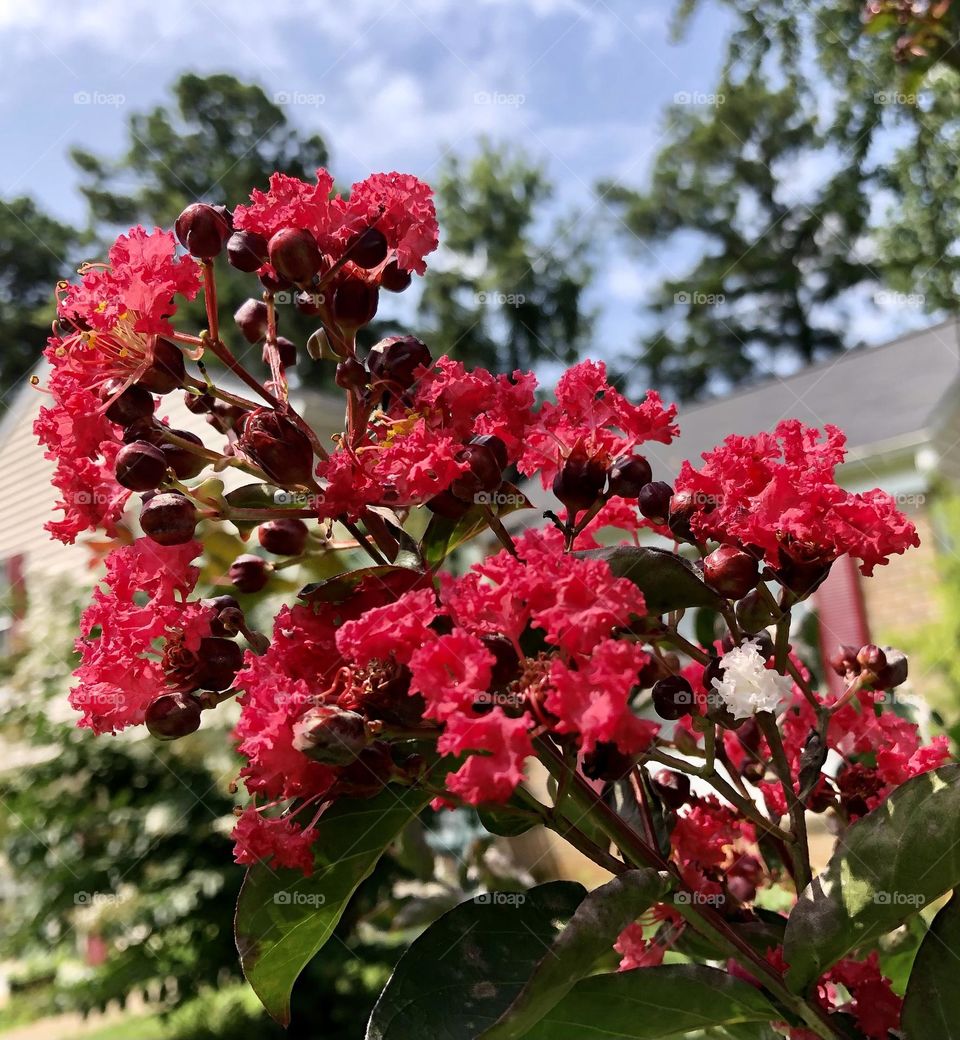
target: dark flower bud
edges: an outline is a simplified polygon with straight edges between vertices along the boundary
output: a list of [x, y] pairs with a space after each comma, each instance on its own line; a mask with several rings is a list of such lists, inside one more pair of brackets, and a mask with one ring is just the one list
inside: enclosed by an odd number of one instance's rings
[[100, 391], [101, 399], [105, 401], [113, 399], [106, 409], [105, 414], [108, 420], [124, 427], [128, 427], [135, 422], [153, 417], [155, 404], [153, 396], [146, 387], [135, 383], [130, 385], [117, 395], [117, 391], [122, 384], [119, 380], [110, 380]]
[[875, 685], [879, 688], [890, 691], [906, 682], [908, 675], [908, 660], [906, 655], [901, 651], [892, 647], [885, 647], [884, 652], [886, 659], [886, 665], [876, 674], [877, 678]]
[[444, 491], [425, 502], [426, 507], [435, 514], [449, 520], [458, 520], [471, 508], [469, 503], [455, 497], [448, 491]]
[[849, 645], [840, 645], [835, 653], [830, 656], [828, 663], [835, 673], [842, 677], [859, 673], [860, 665], [857, 657], [858, 651], [856, 647]]
[[495, 659], [491, 675], [491, 688], [495, 690], [502, 689], [520, 677], [521, 671], [520, 659], [512, 642], [505, 636], [494, 634], [488, 634], [480, 637], [485, 649], [489, 651]]
[[276, 342], [276, 347], [281, 366], [285, 369], [295, 366], [297, 362], [297, 348], [295, 343], [286, 337], [278, 336]]
[[154, 336], [151, 343], [152, 355], [152, 362], [141, 375], [137, 381], [140, 387], [157, 394], [165, 394], [183, 385], [186, 375], [186, 369], [182, 352], [176, 344], [159, 336]]
[[657, 524], [663, 525], [667, 523], [673, 490], [668, 483], [661, 481], [646, 483], [640, 490], [638, 497], [638, 507], [643, 516]]
[[272, 293], [289, 290], [293, 287], [293, 283], [288, 279], [281, 276], [275, 272], [264, 271], [258, 274], [258, 279], [265, 290]]
[[145, 714], [145, 723], [150, 734], [159, 740], [170, 740], [177, 739], [195, 732], [200, 727], [201, 709], [197, 700], [188, 694], [180, 693], [171, 693], [160, 696], [147, 707]]
[[692, 539], [693, 536], [690, 521], [698, 510], [698, 503], [696, 494], [688, 489], [673, 494], [670, 500], [667, 523], [672, 533], [679, 539]]
[[611, 742], [598, 742], [592, 751], [584, 755], [582, 763], [582, 771], [589, 779], [615, 782], [624, 778], [633, 767], [635, 758], [620, 751], [616, 744]]
[[140, 515], [140, 524], [145, 534], [159, 544], [168, 546], [184, 544], [193, 539], [198, 518], [195, 507], [191, 501], [178, 492], [164, 492], [151, 496], [142, 507]]
[[268, 259], [268, 243], [264, 236], [256, 232], [247, 230], [234, 231], [228, 240], [226, 245], [228, 262], [237, 270], [247, 273], [252, 273], [258, 270]]
[[190, 391], [184, 391], [184, 404], [188, 411], [194, 414], [206, 414], [211, 412], [217, 402], [213, 395], [208, 393], [203, 393], [197, 394]]
[[332, 766], [345, 766], [353, 762], [364, 749], [370, 746], [372, 740], [363, 717], [355, 712], [345, 710], [332, 705], [318, 705], [310, 710], [293, 725], [293, 747], [315, 761]]
[[123, 446], [117, 454], [115, 461], [115, 471], [117, 482], [122, 486], [134, 491], [146, 491], [158, 488], [167, 477], [168, 463], [163, 453], [159, 448], [143, 439]]
[[691, 790], [689, 778], [684, 774], [668, 770], [662, 770], [651, 777], [651, 785], [662, 803], [666, 808], [676, 811], [683, 807], [690, 800]]
[[677, 675], [663, 678], [656, 683], [652, 689], [653, 706], [658, 715], [665, 720], [674, 721], [694, 712], [695, 700], [690, 683], [681, 676]]
[[652, 687], [657, 680], [680, 672], [680, 663], [678, 655], [669, 652], [662, 655], [662, 659], [651, 655], [638, 674], [637, 687], [642, 690]]
[[297, 311], [305, 316], [312, 317], [318, 316], [324, 313], [325, 307], [325, 294], [319, 292], [301, 291], [296, 293], [294, 300], [294, 305]]
[[197, 659], [197, 664], [194, 677], [198, 689], [216, 691], [226, 690], [232, 685], [237, 673], [242, 666], [244, 654], [242, 647], [232, 639], [215, 636], [201, 638]]
[[814, 592], [828, 576], [831, 564], [817, 559], [800, 559], [781, 553], [781, 564], [776, 571], [777, 578], [782, 584], [799, 598], [805, 598]]
[[372, 269], [378, 267], [386, 258], [388, 250], [388, 243], [386, 238], [380, 230], [374, 227], [370, 227], [363, 231], [352, 240], [347, 249], [347, 255], [350, 261], [365, 269]]
[[125, 429], [123, 433], [123, 440], [125, 444], [131, 444], [137, 441], [145, 441], [159, 448], [163, 441], [163, 427], [151, 418], [136, 421]]
[[229, 578], [233, 585], [242, 593], [251, 594], [260, 591], [267, 584], [269, 577], [269, 570], [265, 561], [261, 558], [252, 554], [243, 554], [235, 559], [229, 569]]
[[175, 232], [179, 241], [193, 257], [207, 260], [211, 259], [220, 253], [226, 240], [230, 233], [230, 226], [224, 215], [212, 206], [201, 203], [195, 203], [186, 207], [177, 218], [175, 225]]
[[268, 309], [264, 301], [248, 298], [237, 310], [234, 315], [234, 320], [243, 337], [251, 344], [256, 343], [266, 335], [268, 326]]
[[379, 292], [377, 286], [358, 279], [348, 279], [340, 284], [336, 289], [333, 296], [333, 314], [337, 323], [346, 328], [359, 328], [369, 323], [377, 313], [379, 298]]
[[222, 433], [226, 433], [235, 429], [248, 412], [239, 406], [231, 405], [224, 402], [216, 401], [213, 406], [207, 420], [215, 429]]
[[392, 261], [381, 271], [380, 283], [383, 288], [391, 292], [399, 293], [408, 288], [412, 281], [412, 273], [401, 268], [397, 261]]
[[284, 486], [309, 484], [313, 476], [314, 467], [312, 446], [308, 437], [292, 420], [273, 409], [264, 407], [248, 412], [243, 422], [237, 447], [241, 453], [260, 466], [272, 481]]
[[216, 612], [210, 622], [211, 631], [214, 636], [233, 636], [243, 629], [244, 619], [243, 613], [238, 602], [232, 595], [221, 595], [201, 600], [201, 605], [212, 609]]
[[[186, 480], [196, 476], [206, 468], [207, 460], [200, 455], [179, 445], [167, 442], [160, 444], [160, 449], [165, 457], [168, 464], [179, 480]], [[177, 430], [168, 431], [181, 439], [197, 445], [202, 448], [204, 443], [197, 435], [189, 431]]]
[[649, 462], [642, 456], [631, 456], [615, 461], [611, 467], [609, 473], [608, 493], [612, 496], [618, 496], [626, 498], [637, 498], [642, 488], [652, 481], [652, 472]]
[[870, 673], [875, 677], [880, 675], [887, 665], [886, 653], [878, 646], [874, 644], [868, 644], [860, 648], [857, 654], [857, 660], [862, 670]]
[[451, 484], [449, 490], [454, 497], [470, 503], [478, 501], [478, 496], [487, 495], [497, 490], [502, 482], [502, 472], [506, 462], [506, 447], [500, 439], [492, 435], [473, 438], [458, 454], [458, 459], [468, 463], [469, 469], [459, 475]]
[[367, 357], [367, 364], [372, 380], [386, 384], [391, 391], [398, 393], [408, 390], [415, 382], [415, 374], [421, 367], [428, 368], [432, 365], [432, 357], [429, 349], [425, 343], [413, 336], [396, 336], [384, 338], [371, 348]]
[[722, 545], [703, 560], [703, 579], [720, 594], [730, 599], [739, 600], [754, 588], [759, 578], [759, 566], [757, 560], [747, 553], [731, 545]]
[[735, 612], [737, 620], [743, 630], [750, 634], [758, 633], [769, 626], [776, 620], [767, 604], [756, 590], [752, 590], [737, 603]]
[[341, 388], [349, 390], [360, 390], [367, 386], [369, 379], [368, 373], [364, 365], [354, 358], [347, 358], [336, 365], [335, 382]]
[[269, 552], [276, 555], [296, 556], [304, 552], [309, 532], [306, 524], [300, 518], [284, 518], [270, 521], [261, 525], [258, 529], [258, 538], [261, 546]]
[[313, 234], [308, 230], [300, 228], [285, 228], [275, 233], [269, 241], [268, 252], [270, 262], [279, 275], [297, 284], [308, 283], [320, 269], [323, 263], [323, 258]]
[[601, 496], [606, 479], [606, 469], [604, 465], [581, 450], [576, 450], [562, 463], [553, 483], [553, 493], [571, 514], [588, 509], [596, 503]]

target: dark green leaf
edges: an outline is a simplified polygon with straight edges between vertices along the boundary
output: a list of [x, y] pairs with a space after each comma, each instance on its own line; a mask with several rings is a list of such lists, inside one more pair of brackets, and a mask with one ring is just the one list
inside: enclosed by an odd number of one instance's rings
[[321, 581], [308, 584], [299, 591], [299, 597], [310, 602], [317, 602], [338, 604], [346, 601], [366, 578], [381, 577], [394, 572], [405, 571], [410, 572], [410, 568], [394, 565], [380, 565], [360, 568], [342, 573]]
[[697, 965], [665, 965], [621, 973], [598, 975], [582, 980], [525, 1036], [524, 1040], [663, 1040], [712, 1026], [733, 1025], [750, 1022], [769, 1022], [782, 1017], [757, 988], [722, 971]]
[[478, 815], [481, 823], [486, 830], [495, 835], [505, 837], [514, 837], [524, 834], [532, 828], [542, 822], [536, 814], [519, 803], [515, 805], [511, 803], [504, 806], [491, 806], [478, 809]]
[[[434, 513], [420, 542], [421, 553], [429, 566], [436, 566], [461, 545], [478, 535], [490, 525], [484, 505], [472, 506], [459, 520], [451, 520]], [[521, 490], [512, 484], [504, 483], [492, 498], [491, 506], [496, 516], [501, 518], [521, 509], [533, 507]]]
[[577, 557], [602, 559], [607, 562], [615, 576], [628, 578], [641, 589], [645, 598], [649, 614], [660, 615], [669, 611], [692, 607], [707, 607], [718, 610], [723, 604], [722, 598], [706, 585], [690, 564], [683, 558], [669, 551], [649, 547], [618, 546], [577, 552]]
[[662, 897], [670, 887], [670, 883], [653, 870], [630, 870], [590, 893], [577, 909], [567, 926], [542, 957], [521, 991], [497, 1022], [480, 1036], [485, 1040], [519, 1040], [582, 979], [591, 972], [600, 957], [608, 953], [622, 930]]
[[902, 1025], [908, 1040], [960, 1040], [960, 989], [957, 985], [957, 959], [960, 954], [960, 898], [955, 893], [947, 905], [938, 912], [917, 953], [907, 988], [902, 1013]]
[[787, 980], [796, 991], [803, 991], [843, 955], [877, 939], [960, 883], [960, 766], [952, 765], [912, 778], [891, 793], [877, 808], [849, 828], [828, 866], [805, 890], [789, 918], [785, 936], [784, 958], [790, 965]]
[[569, 882], [553, 882], [522, 893], [491, 893], [473, 898], [445, 914], [414, 942], [400, 960], [372, 1013], [365, 1040], [471, 1040], [496, 1021], [520, 992], [532, 972], [586, 894], [582, 886]]
[[285, 1025], [289, 1020], [290, 992], [301, 971], [328, 940], [355, 890], [373, 869], [382, 854], [407, 823], [425, 807], [430, 797], [421, 790], [387, 788], [377, 797], [367, 800], [342, 800], [322, 816], [317, 826], [316, 863], [310, 878], [292, 870], [274, 870], [262, 864], [249, 868], [238, 900], [235, 927], [236, 939], [244, 974], [270, 1015]]

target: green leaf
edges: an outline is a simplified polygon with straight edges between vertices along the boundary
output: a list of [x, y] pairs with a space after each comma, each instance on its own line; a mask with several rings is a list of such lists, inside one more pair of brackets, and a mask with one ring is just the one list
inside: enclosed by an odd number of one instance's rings
[[873, 942], [960, 883], [960, 766], [952, 765], [912, 778], [892, 792], [878, 807], [849, 828], [825, 871], [806, 888], [790, 916], [785, 934], [784, 955], [791, 968], [786, 977], [793, 990], [801, 993], [835, 962], [855, 948]]
[[404, 571], [411, 572], [411, 568], [394, 565], [382, 565], [359, 568], [338, 574], [319, 582], [310, 583], [302, 588], [297, 596], [309, 602], [319, 602], [337, 604], [346, 602], [364, 579], [383, 576], [393, 572]]
[[329, 938], [356, 888], [370, 874], [386, 848], [428, 802], [430, 796], [421, 790], [387, 788], [377, 797], [366, 800], [342, 800], [321, 817], [317, 825], [316, 858], [313, 875], [305, 878], [300, 872], [257, 865], [248, 870], [238, 900], [234, 933], [244, 974], [268, 1012], [281, 1024], [289, 1023], [291, 989], [302, 970]]
[[519, 1040], [582, 979], [589, 974], [600, 957], [608, 953], [622, 930], [662, 897], [670, 889], [670, 883], [653, 870], [630, 870], [590, 893], [579, 906], [567, 926], [542, 957], [521, 991], [495, 1024], [480, 1035], [485, 1040]]
[[480, 822], [487, 831], [495, 835], [505, 837], [517, 837], [543, 822], [536, 814], [523, 806], [522, 802], [516, 801], [503, 806], [489, 806], [478, 809], [478, 815]]
[[471, 1040], [497, 1020], [517, 996], [550, 945], [586, 895], [582, 886], [571, 882], [552, 882], [521, 893], [494, 893], [478, 896], [448, 912], [412, 943], [400, 961], [373, 1009], [366, 1033], [367, 1040]]
[[906, 992], [902, 1013], [902, 1027], [907, 1038], [935, 1037], [939, 1040], [960, 1040], [960, 990], [957, 986], [957, 958], [960, 953], [960, 897], [955, 893], [948, 903], [938, 912], [917, 953]]
[[[439, 564], [458, 547], [478, 535], [490, 525], [484, 505], [472, 506], [459, 520], [448, 519], [435, 514], [431, 517], [420, 544], [421, 554], [428, 565], [434, 567]], [[496, 516], [501, 518], [521, 509], [533, 507], [521, 490], [512, 484], [504, 483], [492, 498], [492, 507]]]
[[582, 980], [525, 1036], [524, 1040], [661, 1040], [714, 1026], [779, 1020], [782, 1016], [757, 988], [717, 969], [696, 965], [664, 965], [626, 972], [598, 975]]
[[650, 547], [616, 546], [578, 552], [574, 554], [579, 557], [605, 560], [615, 576], [628, 578], [642, 590], [650, 615], [660, 615], [669, 611], [693, 607], [721, 608], [724, 600], [706, 584], [686, 560], [672, 552]]

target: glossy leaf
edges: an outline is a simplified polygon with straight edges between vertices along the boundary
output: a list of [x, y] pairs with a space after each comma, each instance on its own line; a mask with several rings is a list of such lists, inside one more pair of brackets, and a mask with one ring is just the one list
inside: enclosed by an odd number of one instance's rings
[[958, 964], [957, 959], [960, 954], [960, 898], [956, 894], [937, 914], [916, 955], [905, 995], [901, 1023], [908, 1040], [920, 1040], [927, 1037], [939, 1040], [960, 1040], [960, 989], [957, 985]]
[[403, 571], [414, 573], [410, 568], [394, 565], [382, 565], [359, 568], [341, 573], [319, 582], [310, 583], [300, 590], [299, 597], [309, 602], [317, 602], [337, 604], [346, 601], [366, 578], [381, 578], [390, 573]]
[[711, 1027], [755, 1022], [766, 1023], [782, 1017], [757, 988], [717, 969], [696, 965], [663, 965], [619, 973], [598, 975], [582, 980], [526, 1035], [523, 1040], [664, 1040]]
[[[459, 520], [448, 519], [436, 514], [432, 516], [421, 541], [420, 548], [423, 558], [429, 566], [436, 566], [456, 549], [488, 528], [489, 520], [483, 504], [471, 507]], [[493, 497], [491, 505], [496, 516], [501, 518], [519, 510], [533, 507], [520, 489], [506, 482]]]
[[788, 920], [783, 951], [790, 968], [786, 979], [795, 991], [803, 991], [834, 963], [855, 948], [876, 940], [960, 883], [960, 766], [952, 765], [912, 778], [895, 790], [880, 805], [848, 829], [827, 868], [806, 888]]
[[610, 951], [621, 931], [665, 895], [671, 884], [654, 870], [630, 870], [591, 892], [579, 906], [567, 926], [545, 953], [521, 991], [496, 1023], [480, 1035], [485, 1040], [519, 1040], [582, 979], [591, 972], [599, 958]]
[[289, 1022], [290, 994], [299, 973], [329, 939], [355, 889], [369, 875], [384, 851], [408, 822], [424, 808], [430, 797], [421, 790], [388, 788], [370, 800], [342, 800], [321, 817], [317, 825], [316, 860], [313, 874], [306, 878], [300, 872], [257, 865], [248, 870], [238, 900], [235, 924], [235, 935], [244, 974], [268, 1012], [283, 1025]]
[[669, 551], [650, 547], [616, 546], [578, 552], [579, 557], [605, 560], [615, 576], [627, 578], [639, 587], [644, 595], [649, 615], [660, 615], [669, 611], [693, 607], [721, 608], [724, 600], [708, 586], [685, 559]]
[[413, 942], [401, 959], [374, 1007], [365, 1040], [473, 1040], [508, 1008], [586, 894], [582, 886], [571, 882], [552, 882], [521, 893], [487, 893], [453, 908]]

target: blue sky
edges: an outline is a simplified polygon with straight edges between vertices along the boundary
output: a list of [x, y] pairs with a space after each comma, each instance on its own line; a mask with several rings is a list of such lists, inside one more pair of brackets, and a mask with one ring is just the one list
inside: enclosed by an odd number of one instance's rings
[[[5, 147], [0, 172], [0, 195], [34, 194], [59, 217], [80, 221], [84, 212], [66, 150], [75, 143], [108, 154], [121, 150], [128, 113], [163, 100], [169, 83], [183, 70], [226, 71], [261, 82], [299, 126], [324, 133], [337, 177], [347, 182], [380, 169], [406, 169], [428, 180], [446, 153], [467, 151], [480, 134], [520, 143], [546, 163], [559, 189], [558, 205], [579, 207], [588, 223], [615, 219], [591, 190], [601, 176], [642, 186], [664, 130], [664, 109], [676, 96], [706, 94], [714, 85], [722, 54], [725, 20], [707, 3], [682, 45], [668, 40], [669, 0], [361, 0], [335, 5], [317, 0], [220, 0], [0, 0], [0, 22], [4, 59], [0, 73], [0, 128]], [[665, 250], [632, 252], [615, 236], [607, 236], [592, 302], [602, 309], [597, 352], [615, 354], [631, 345], [637, 325], [636, 308], [659, 273], [683, 271], [685, 257]], [[871, 339], [885, 339], [903, 324], [904, 316], [878, 315], [857, 307], [857, 332]]]

